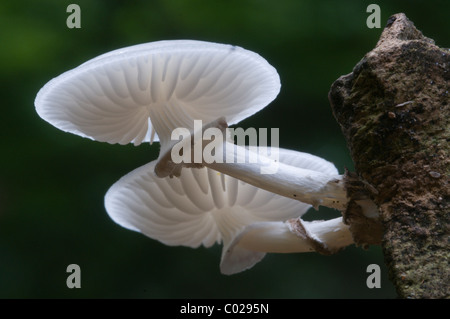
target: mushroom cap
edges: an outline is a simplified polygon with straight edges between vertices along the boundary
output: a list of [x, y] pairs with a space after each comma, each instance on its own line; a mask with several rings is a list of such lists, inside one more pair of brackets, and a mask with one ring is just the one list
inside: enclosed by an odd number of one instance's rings
[[[284, 221], [288, 219], [301, 216], [309, 209], [310, 205], [266, 191], [208, 168], [183, 169], [179, 178], [158, 178], [154, 172], [155, 160], [125, 175], [109, 189], [105, 197], [105, 206], [108, 214], [115, 222], [124, 227], [142, 233], [167, 245], [180, 245], [194, 248], [201, 245], [209, 247], [216, 243], [223, 243], [225, 249], [236, 235], [246, 226], [257, 222], [270, 221]], [[280, 149], [280, 161], [287, 164], [331, 174], [337, 174], [337, 170], [332, 163], [310, 154]], [[251, 267], [266, 255], [262, 252], [240, 251], [236, 249], [236, 254], [227, 254], [227, 266], [222, 268], [222, 272], [227, 273], [227, 267], [233, 268], [233, 272]]]
[[103, 142], [125, 144], [132, 142], [136, 145], [153, 140], [159, 140], [157, 136], [151, 137], [155, 130], [162, 143], [170, 139], [171, 132], [178, 127], [192, 128], [194, 119], [209, 122], [223, 116], [231, 126], [262, 109], [276, 97], [280, 89], [280, 79], [275, 69], [263, 58], [255, 53], [236, 46], [192, 40], [172, 40], [146, 43], [115, 50], [92, 59], [71, 70], [64, 73], [48, 82], [38, 93], [35, 100], [36, 110], [40, 117], [61, 130]]

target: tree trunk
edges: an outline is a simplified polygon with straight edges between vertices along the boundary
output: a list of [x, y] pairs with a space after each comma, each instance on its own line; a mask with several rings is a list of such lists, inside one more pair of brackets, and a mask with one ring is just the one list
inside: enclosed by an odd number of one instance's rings
[[[449, 298], [449, 244], [450, 188], [449, 184], [450, 160], [450, 114], [449, 110], [450, 94], [450, 50], [437, 47], [432, 40], [423, 36], [403, 14], [396, 14], [390, 18], [375, 48], [364, 56], [350, 74], [341, 77], [332, 84], [329, 97], [334, 115], [344, 134], [354, 162], [357, 178], [349, 178], [349, 194], [351, 201], [344, 215], [351, 226], [356, 242], [361, 244], [378, 242], [360, 237], [361, 233], [370, 234], [381, 242], [390, 277], [401, 298]], [[355, 218], [354, 204], [361, 194], [375, 203], [380, 216], [368, 224]], [[360, 184], [360, 189], [355, 192], [355, 182]]]

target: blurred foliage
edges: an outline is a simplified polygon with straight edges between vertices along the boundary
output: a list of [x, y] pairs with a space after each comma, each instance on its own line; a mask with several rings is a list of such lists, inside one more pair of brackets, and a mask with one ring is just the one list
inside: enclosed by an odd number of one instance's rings
[[[158, 153], [158, 145], [123, 146], [100, 143], [62, 132], [39, 118], [34, 109], [34, 96], [48, 80], [104, 52], [133, 44], [166, 39], [197, 39], [238, 45], [263, 55], [278, 71], [282, 81], [282, 89], [277, 99], [258, 114], [240, 123], [242, 127], [279, 127], [282, 147], [313, 153], [334, 162], [340, 171], [353, 167], [344, 140], [330, 110], [327, 95], [331, 83], [341, 75], [351, 72], [353, 66], [374, 47], [382, 29], [368, 29], [366, 7], [373, 1], [251, 0], [155, 0], [151, 1], [85, 0], [74, 1], [52, 0], [0, 1], [0, 83], [2, 102], [0, 151], [0, 298], [393, 298], [396, 294], [388, 279], [380, 246], [366, 250], [352, 246], [333, 256], [311, 254], [269, 255], [252, 269], [233, 276], [222, 276], [219, 271], [220, 247], [192, 249], [183, 247], [170, 247], [118, 226], [108, 217], [103, 206], [103, 195], [115, 181], [128, 172], [156, 158]], [[404, 12], [425, 35], [435, 39], [438, 46], [449, 47], [449, 1], [377, 1], [381, 8], [382, 24], [394, 13]], [[66, 266], [72, 263], [80, 264], [82, 289], [66, 288]], [[368, 289], [366, 267], [374, 263], [382, 266], [382, 289]], [[81, 6], [81, 29], [68, 29], [66, 8], [71, 2]], [[322, 210], [306, 214], [310, 218], [337, 216], [335, 211]]]

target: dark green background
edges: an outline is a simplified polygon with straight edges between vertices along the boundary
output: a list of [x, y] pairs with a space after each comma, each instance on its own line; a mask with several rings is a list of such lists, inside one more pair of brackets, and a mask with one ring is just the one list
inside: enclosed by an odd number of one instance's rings
[[[83, 1], [0, 1], [0, 82], [1, 86], [0, 143], [0, 298], [394, 298], [395, 291], [389, 280], [380, 247], [372, 247], [368, 250], [352, 247], [332, 256], [313, 254], [269, 255], [252, 269], [233, 276], [222, 276], [219, 271], [220, 247], [192, 249], [183, 247], [170, 247], [118, 226], [107, 215], [103, 205], [104, 194], [115, 181], [128, 172], [156, 158], [158, 153], [158, 145], [122, 146], [96, 142], [60, 131], [38, 117], [34, 108], [34, 98], [39, 89], [53, 77], [107, 51], [134, 44], [166, 39], [197, 39], [238, 45], [261, 54], [278, 70], [283, 85], [277, 99], [258, 114], [240, 123], [241, 127], [280, 128], [280, 146], [312, 153], [333, 161], [341, 172], [352, 164], [345, 142], [330, 110], [327, 95], [331, 83], [341, 75], [351, 72], [352, 68], [376, 43], [382, 29], [369, 29], [366, 25], [366, 6], [374, 1], [237, 0]], [[394, 13], [405, 12], [417, 27], [443, 47], [450, 47], [449, 1], [377, 1], [381, 8], [382, 24]], [[381, 289], [369, 289], [366, 285], [368, 264], [380, 264], [382, 272]], [[66, 8], [72, 2], [81, 6], [81, 29], [68, 29]], [[66, 267], [73, 262], [81, 267], [81, 289], [68, 289]], [[308, 218], [337, 216], [336, 211], [321, 209], [307, 214]]]

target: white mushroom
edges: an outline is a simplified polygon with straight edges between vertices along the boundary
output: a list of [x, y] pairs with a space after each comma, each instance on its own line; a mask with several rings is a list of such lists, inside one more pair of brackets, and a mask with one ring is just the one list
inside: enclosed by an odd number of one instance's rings
[[[180, 170], [186, 164], [174, 165], [170, 156], [174, 145], [170, 134], [184, 127], [193, 132], [195, 120], [201, 120], [209, 127], [219, 127], [223, 130], [262, 109], [276, 97], [281, 86], [276, 70], [257, 54], [234, 46], [190, 40], [175, 40], [149, 43], [116, 50], [93, 59], [53, 79], [40, 90], [35, 101], [36, 110], [42, 118], [62, 130], [100, 141], [120, 144], [150, 142], [160, 139], [161, 151], [159, 159], [128, 174], [111, 187], [105, 198], [105, 206], [111, 217], [120, 225], [138, 231], [170, 245], [209, 246], [216, 242], [223, 242], [222, 272], [233, 273], [251, 267], [264, 256], [265, 252], [304, 251], [334, 247], [331, 242], [336, 241], [338, 248], [349, 243], [347, 228], [338, 220], [313, 225], [303, 223], [298, 219], [309, 206], [301, 201], [317, 206], [322, 205], [343, 209], [347, 201], [342, 179], [332, 164], [309, 154], [281, 151], [280, 158], [274, 159], [258, 155], [259, 162], [249, 163], [244, 160], [253, 153], [230, 152], [235, 149], [245, 149], [225, 140], [222, 153], [225, 159], [233, 156], [234, 162], [194, 163], [209, 168]], [[274, 164], [279, 168], [275, 174], [261, 174], [261, 167]], [[303, 225], [305, 234], [292, 232], [294, 223]], [[179, 175], [179, 179], [156, 178], [160, 177]], [[209, 142], [201, 138], [201, 150]]]
[[[282, 246], [285, 241], [290, 247], [284, 251], [294, 252], [308, 251], [315, 248], [310, 241], [314, 236], [323, 237], [323, 231], [310, 230], [309, 236], [298, 236], [293, 233], [287, 242], [284, 233], [265, 232], [259, 231], [255, 236], [250, 230], [254, 227], [276, 224], [302, 216], [310, 206], [304, 203], [271, 193], [210, 169], [206, 168], [196, 169], [185, 169], [181, 171], [179, 178], [158, 178], [154, 172], [156, 160], [135, 170], [123, 177], [110, 188], [105, 197], [105, 206], [108, 213], [115, 222], [126, 228], [140, 232], [167, 245], [181, 245], [191, 247], [205, 246], [209, 247], [215, 243], [223, 243], [224, 247], [222, 255], [221, 269], [223, 273], [229, 274], [239, 272], [251, 267], [264, 257], [265, 251], [283, 252], [283, 249], [273, 250], [272, 248], [277, 242]], [[280, 160], [287, 164], [321, 172], [325, 174], [336, 174], [336, 169], [333, 164], [309, 154], [285, 150], [280, 150]], [[349, 231], [344, 226], [342, 232]]]
[[[132, 142], [137, 145], [144, 141], [160, 140], [161, 146], [157, 175], [161, 177], [180, 174], [181, 166], [173, 168], [166, 155], [171, 153], [173, 145], [171, 135], [176, 129], [186, 128], [192, 131], [195, 119], [208, 124], [223, 116], [226, 125], [232, 125], [262, 109], [276, 97], [280, 89], [280, 81], [276, 70], [264, 59], [256, 53], [235, 46], [191, 40], [176, 40], [147, 43], [117, 50], [99, 56], [61, 75], [47, 83], [38, 93], [35, 102], [37, 112], [44, 119], [62, 130], [100, 141], [124, 144]], [[324, 205], [342, 210], [347, 203], [346, 192], [340, 175], [331, 176], [321, 173], [280, 164], [276, 174], [261, 174], [261, 167], [278, 159], [258, 157], [267, 163], [239, 163], [240, 151], [233, 155], [234, 163], [199, 163], [272, 192], [317, 206]], [[230, 150], [235, 147], [226, 142], [224, 149], [225, 158], [230, 157]]]
[[125, 144], [132, 142], [136, 145], [141, 143], [161, 139], [161, 146], [170, 145], [171, 132], [176, 128], [183, 127], [191, 129], [194, 120], [202, 120], [206, 123], [223, 116], [230, 125], [236, 123], [260, 110], [273, 100], [279, 92], [280, 82], [277, 72], [267, 61], [257, 54], [236, 46], [191, 40], [172, 40], [147, 43], [119, 49], [99, 56], [51, 80], [38, 92], [35, 103], [37, 113], [44, 119], [59, 129], [103, 142]]

